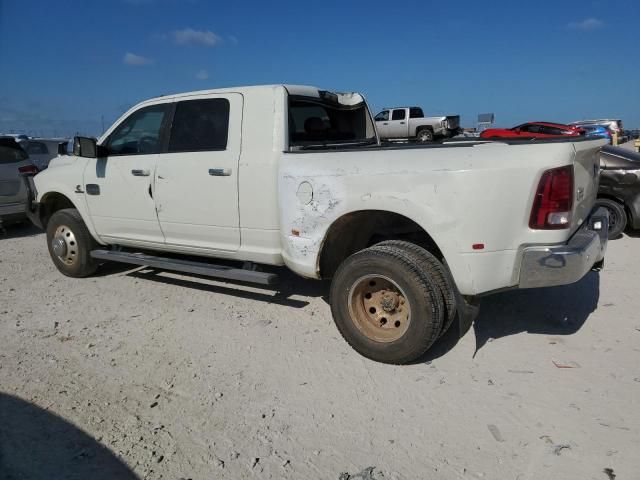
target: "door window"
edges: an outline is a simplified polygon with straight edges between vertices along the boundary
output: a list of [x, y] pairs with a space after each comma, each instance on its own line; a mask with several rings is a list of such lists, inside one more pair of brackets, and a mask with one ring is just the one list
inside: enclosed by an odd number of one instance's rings
[[393, 110], [392, 116], [392, 120], [404, 120], [406, 116], [406, 112], [405, 109], [395, 109], [397, 110]]
[[529, 124], [527, 125], [523, 125], [520, 129], [521, 132], [536, 133], [540, 133], [541, 129], [542, 128], [538, 125], [533, 124]]
[[389, 113], [388, 109], [377, 114], [375, 118], [375, 121], [388, 121], [389, 119]]
[[561, 129], [556, 127], [544, 126], [542, 128], [542, 133], [544, 133], [550, 135], [562, 135], [566, 132]]
[[143, 108], [133, 113], [119, 125], [115, 129], [108, 139], [107, 144], [109, 151], [109, 155], [131, 155], [160, 153], [162, 150], [162, 132], [168, 109], [168, 104], [161, 104]]
[[208, 151], [215, 150], [225, 150], [227, 145], [230, 107], [228, 99], [220, 98], [209, 99], [182, 101], [177, 104], [172, 125], [168, 152]]

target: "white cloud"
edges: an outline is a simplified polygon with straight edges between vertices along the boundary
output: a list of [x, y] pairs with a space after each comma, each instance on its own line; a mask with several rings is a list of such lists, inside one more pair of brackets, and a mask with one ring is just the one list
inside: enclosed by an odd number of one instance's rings
[[127, 51], [123, 58], [123, 63], [127, 65], [134, 66], [142, 66], [154, 64], [154, 60], [146, 57], [137, 55]]
[[567, 26], [571, 29], [580, 30], [585, 30], [585, 31], [598, 29], [603, 27], [604, 23], [600, 20], [594, 17], [590, 17], [581, 21], [574, 22], [570, 22]]
[[201, 80], [205, 80], [209, 79], [209, 73], [205, 70], [203, 69], [196, 73], [196, 79]]
[[175, 43], [179, 45], [199, 45], [212, 47], [218, 44], [222, 40], [219, 36], [210, 31], [200, 31], [189, 28], [184, 28], [186, 29], [173, 31], [172, 35]]

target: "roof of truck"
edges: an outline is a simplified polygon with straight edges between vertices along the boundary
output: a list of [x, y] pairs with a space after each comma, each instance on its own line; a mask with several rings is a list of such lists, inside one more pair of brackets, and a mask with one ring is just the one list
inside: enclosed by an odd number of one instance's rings
[[292, 95], [318, 96], [319, 87], [300, 85], [278, 84], [270, 84], [268, 85], [240, 86], [234, 87], [226, 87], [213, 89], [209, 89], [171, 94], [162, 95], [147, 100], [153, 100], [165, 98], [179, 98], [197, 95], [221, 93], [242, 93], [246, 91], [267, 90], [278, 88], [284, 88]]

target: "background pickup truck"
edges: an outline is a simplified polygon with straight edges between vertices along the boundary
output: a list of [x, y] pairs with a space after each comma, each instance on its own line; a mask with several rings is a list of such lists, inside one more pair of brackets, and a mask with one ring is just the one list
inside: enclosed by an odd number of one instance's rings
[[449, 138], [459, 133], [460, 129], [460, 116], [445, 116], [425, 117], [423, 111], [420, 107], [396, 107], [391, 109], [386, 109], [378, 113], [375, 117], [376, 127], [378, 131], [380, 138], [384, 140], [389, 139], [403, 140], [406, 139], [414, 140], [421, 143], [430, 142], [437, 138]]
[[388, 363], [406, 363], [418, 358], [455, 322], [473, 317], [479, 296], [501, 289], [553, 286], [574, 282], [602, 264], [607, 240], [607, 215], [593, 210], [598, 184], [598, 153], [605, 140], [566, 139], [530, 142], [459, 142], [449, 145], [381, 146], [372, 116], [362, 96], [356, 93], [333, 93], [312, 87], [279, 85], [212, 90], [166, 96], [145, 101], [129, 110], [99, 139], [75, 137], [74, 155], [55, 158], [47, 170], [26, 179], [30, 197], [28, 212], [32, 221], [46, 230], [47, 248], [56, 267], [66, 276], [83, 277], [93, 274], [102, 262], [111, 260], [238, 281], [271, 284], [277, 281], [277, 266], [285, 266], [306, 278], [331, 278], [330, 303], [337, 328], [353, 348], [369, 358]]

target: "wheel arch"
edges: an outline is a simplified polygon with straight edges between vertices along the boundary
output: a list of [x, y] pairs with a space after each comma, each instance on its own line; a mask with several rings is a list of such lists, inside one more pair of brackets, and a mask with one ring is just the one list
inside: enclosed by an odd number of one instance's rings
[[331, 278], [342, 261], [352, 254], [377, 243], [387, 240], [407, 240], [422, 246], [442, 261], [444, 257], [442, 250], [432, 235], [416, 221], [403, 214], [387, 210], [358, 210], [344, 214], [333, 221], [325, 233], [320, 249], [317, 262], [317, 268], [320, 278]]
[[421, 131], [426, 129], [431, 131], [433, 135], [434, 133], [435, 135], [435, 131], [432, 125], [421, 125], [416, 127], [416, 135]]
[[90, 233], [95, 240], [99, 241], [92, 222], [91, 222], [82, 200], [78, 202], [78, 199], [72, 200], [69, 195], [57, 190], [49, 190], [41, 195], [38, 203], [40, 207], [38, 213], [43, 228], [46, 232], [47, 225], [52, 215], [57, 211], [68, 208], [72, 208], [77, 210]]

